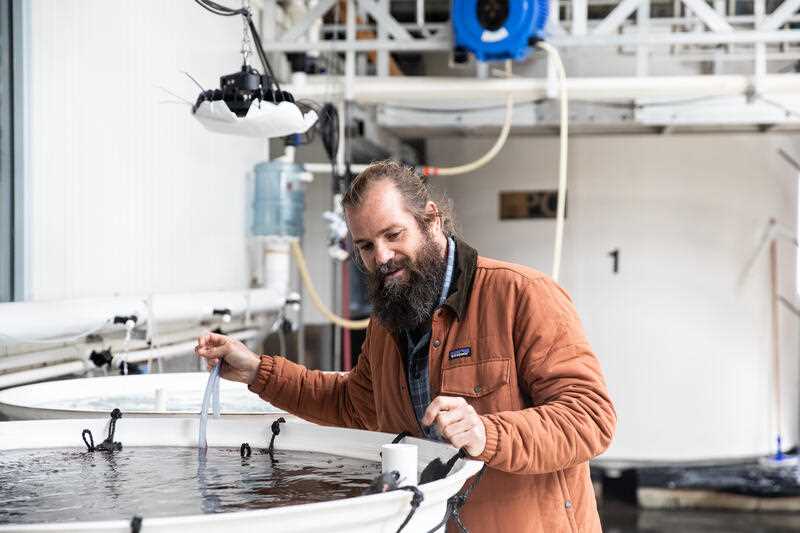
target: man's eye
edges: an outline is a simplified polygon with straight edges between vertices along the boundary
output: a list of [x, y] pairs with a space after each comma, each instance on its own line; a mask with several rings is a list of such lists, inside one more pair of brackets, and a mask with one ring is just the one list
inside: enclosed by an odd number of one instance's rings
[[401, 232], [398, 231], [393, 233], [387, 234], [387, 238], [391, 240], [395, 240], [399, 237]]
[[370, 243], [365, 243], [367, 244], [363, 244], [358, 248], [362, 251], [367, 251], [371, 250], [373, 245]]

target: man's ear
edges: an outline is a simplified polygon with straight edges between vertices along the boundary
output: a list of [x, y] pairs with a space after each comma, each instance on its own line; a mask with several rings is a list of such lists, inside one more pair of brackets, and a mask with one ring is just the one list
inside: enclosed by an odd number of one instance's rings
[[426, 205], [425, 210], [426, 219], [435, 224], [438, 225], [438, 229], [441, 229], [441, 214], [437, 204], [434, 202], [429, 200]]

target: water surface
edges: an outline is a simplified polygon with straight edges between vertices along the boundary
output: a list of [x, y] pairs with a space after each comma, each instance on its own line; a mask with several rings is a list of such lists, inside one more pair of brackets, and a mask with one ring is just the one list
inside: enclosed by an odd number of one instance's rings
[[114, 454], [73, 449], [10, 450], [0, 452], [0, 524], [126, 519], [138, 514], [144, 518], [251, 510], [322, 501], [358, 496], [380, 472], [380, 463], [312, 452], [276, 452], [274, 462], [261, 449], [254, 449], [250, 458], [241, 458], [239, 449], [210, 448], [203, 457], [196, 448], [176, 447], [128, 447]]

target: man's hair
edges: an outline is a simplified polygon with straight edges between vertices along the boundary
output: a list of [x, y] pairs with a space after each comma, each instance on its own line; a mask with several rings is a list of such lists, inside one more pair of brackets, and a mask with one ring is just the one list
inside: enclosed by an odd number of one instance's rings
[[372, 163], [363, 171], [356, 176], [342, 199], [342, 206], [346, 209], [358, 208], [361, 204], [364, 197], [373, 184], [386, 180], [393, 183], [405, 201], [405, 206], [414, 217], [422, 230], [427, 231], [434, 218], [426, 212], [426, 206], [429, 201], [433, 201], [437, 205], [444, 235], [455, 236], [456, 232], [452, 209], [449, 199], [442, 193], [438, 196], [438, 201], [434, 200], [426, 180], [417, 174], [414, 168], [393, 160], [388, 159]]

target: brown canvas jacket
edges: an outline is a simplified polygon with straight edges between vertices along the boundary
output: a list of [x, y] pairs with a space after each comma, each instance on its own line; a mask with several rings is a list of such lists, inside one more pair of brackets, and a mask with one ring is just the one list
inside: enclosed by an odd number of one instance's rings
[[[553, 280], [539, 272], [522, 266], [481, 257], [464, 242], [456, 242], [460, 272], [455, 293], [434, 313], [429, 354], [430, 395], [463, 396], [475, 409], [485, 423], [487, 438], [485, 450], [477, 459], [487, 462], [487, 471], [462, 512], [464, 522], [471, 532], [599, 532], [601, 528], [587, 462], [609, 447], [617, 420], [597, 359], [587, 341], [570, 298]], [[371, 320], [356, 368], [344, 374], [308, 370], [281, 357], [263, 356], [257, 378], [249, 389], [277, 406], [312, 422], [395, 433], [403, 431], [422, 436], [410, 400], [401, 352], [393, 335], [375, 321]]]

